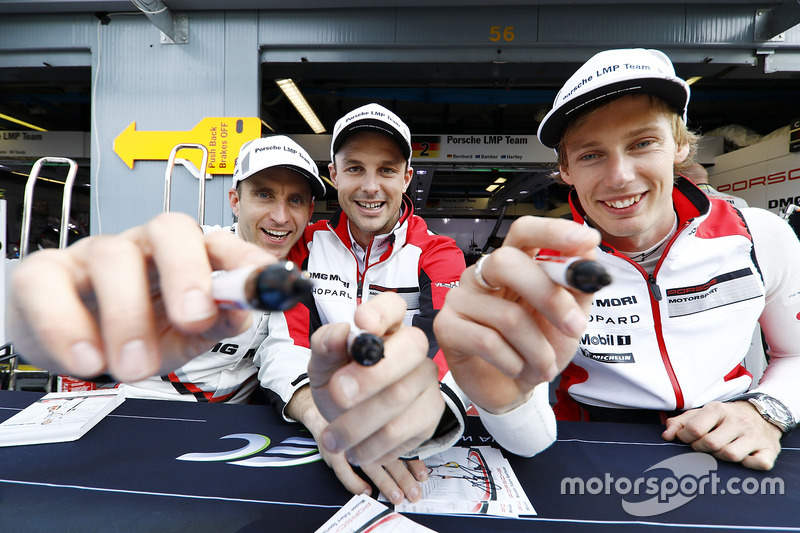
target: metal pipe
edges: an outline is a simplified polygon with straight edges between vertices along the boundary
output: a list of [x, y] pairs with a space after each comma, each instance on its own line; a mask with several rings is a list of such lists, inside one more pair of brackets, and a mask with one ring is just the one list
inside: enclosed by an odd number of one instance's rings
[[46, 163], [57, 163], [68, 164], [70, 168], [64, 184], [64, 190], [62, 200], [61, 222], [60, 229], [59, 248], [65, 248], [68, 243], [68, 229], [71, 201], [72, 188], [78, 169], [77, 163], [71, 159], [60, 157], [43, 157], [35, 162], [32, 169], [25, 187], [20, 246], [20, 260], [27, 256], [29, 245], [32, 202], [35, 184], [42, 166]]
[[145, 14], [150, 21], [154, 25], [175, 42], [175, 31], [173, 14], [165, 4], [159, 0], [132, 0], [132, 2], [141, 12]]
[[175, 145], [172, 149], [169, 156], [165, 173], [164, 212], [170, 212], [171, 178], [175, 163], [175, 159], [178, 151], [182, 149], [200, 149], [203, 153], [201, 167], [199, 170], [199, 203], [197, 220], [200, 225], [204, 224], [205, 201], [205, 187], [208, 159], [208, 148], [202, 144], [190, 143]]

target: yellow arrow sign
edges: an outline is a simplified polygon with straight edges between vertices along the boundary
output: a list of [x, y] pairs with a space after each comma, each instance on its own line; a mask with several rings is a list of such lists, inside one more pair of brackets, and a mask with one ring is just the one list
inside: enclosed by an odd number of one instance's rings
[[[245, 143], [261, 136], [261, 120], [256, 117], [208, 117], [201, 120], [195, 127], [188, 131], [136, 131], [136, 121], [132, 123], [114, 139], [114, 150], [127, 166], [132, 169], [136, 160], [168, 160], [172, 148], [178, 144], [190, 143], [201, 144], [207, 147], [209, 152], [207, 173], [212, 175], [233, 174], [234, 164], [240, 148]], [[202, 155], [200, 150], [181, 150], [177, 155], [193, 162], [199, 170], [202, 163]]]

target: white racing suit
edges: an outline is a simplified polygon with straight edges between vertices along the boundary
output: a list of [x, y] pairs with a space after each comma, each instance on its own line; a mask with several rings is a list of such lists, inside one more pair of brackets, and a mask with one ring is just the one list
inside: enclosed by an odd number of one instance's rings
[[[646, 412], [656, 415], [699, 407], [713, 400], [725, 400], [751, 389], [777, 398], [791, 410], [796, 420], [800, 417], [800, 292], [800, 244], [788, 224], [770, 212], [755, 207], [738, 211], [722, 199], [710, 200], [685, 178], [678, 178], [672, 197], [678, 218], [678, 230], [668, 243], [652, 275], [603, 242], [598, 251], [598, 260], [609, 270], [614, 282], [593, 296], [589, 326], [580, 341], [578, 353], [562, 375], [554, 411], [559, 420], [588, 420], [592, 407], [629, 413]], [[539, 393], [521, 407], [505, 415], [506, 428], [492, 433], [496, 439], [505, 438], [504, 447], [521, 455], [531, 455], [539, 450], [529, 442], [551, 432], [555, 439], [553, 413], [548, 413], [547, 395]], [[762, 327], [768, 347], [769, 365], [757, 385], [742, 364], [757, 322]], [[574, 193], [569, 196], [575, 221], [585, 224], [584, 213]]]
[[[126, 384], [126, 396], [136, 398], [213, 402], [247, 403], [259, 383], [259, 377], [267, 374], [271, 377], [267, 381], [272, 388], [267, 394], [273, 400], [285, 405], [300, 384], [293, 383], [299, 374], [305, 373], [310, 355], [308, 348], [295, 346], [289, 334], [284, 314], [280, 312], [269, 312], [253, 311], [253, 319], [250, 328], [237, 336], [221, 340], [214, 347], [167, 375], [153, 377], [137, 382]], [[224, 228], [217, 226], [202, 226], [205, 234], [215, 231], [229, 231], [238, 235], [235, 224]]]

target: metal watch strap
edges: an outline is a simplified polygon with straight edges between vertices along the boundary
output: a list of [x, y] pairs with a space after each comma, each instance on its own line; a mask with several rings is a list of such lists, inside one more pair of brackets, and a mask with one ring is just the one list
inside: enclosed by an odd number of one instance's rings
[[759, 412], [766, 420], [782, 430], [784, 434], [788, 434], [796, 428], [798, 424], [789, 408], [778, 399], [761, 392], [746, 392], [729, 399], [725, 402], [745, 401], [765, 399], [776, 404], [789, 415], [790, 421], [785, 428], [779, 423], [765, 415], [759, 410]]

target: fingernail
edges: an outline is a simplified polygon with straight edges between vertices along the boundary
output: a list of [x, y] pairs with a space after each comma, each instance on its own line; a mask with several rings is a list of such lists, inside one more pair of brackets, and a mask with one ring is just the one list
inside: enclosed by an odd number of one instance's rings
[[89, 376], [94, 375], [102, 371], [104, 366], [104, 362], [99, 351], [93, 343], [86, 341], [81, 341], [74, 344], [70, 349], [70, 355], [75, 364], [77, 372], [82, 375]]
[[132, 380], [145, 378], [151, 373], [150, 366], [150, 354], [144, 341], [140, 339], [135, 339], [124, 344], [120, 350], [117, 368], [117, 373], [124, 379]]
[[362, 492], [363, 495], [371, 496], [372, 492], [372, 491], [371, 487], [366, 487]]
[[582, 311], [573, 308], [566, 316], [564, 322], [564, 327], [568, 333], [575, 337], [580, 336], [585, 330], [588, 325], [588, 321], [585, 315]]
[[354, 451], [351, 449], [345, 452], [345, 457], [348, 462], [349, 463], [354, 466], [360, 466], [360, 462]]
[[330, 339], [334, 328], [329, 326], [325, 331], [321, 341], [322, 347], [326, 352], [330, 352], [329, 345]]
[[553, 381], [553, 379], [555, 379], [559, 372], [557, 367], [555, 363], [553, 363], [550, 367], [545, 374], [544, 379], [549, 382]]
[[352, 401], [356, 398], [359, 393], [359, 385], [357, 381], [351, 376], [347, 375], [343, 375], [338, 378], [339, 387], [342, 393], [346, 400]]
[[199, 289], [192, 289], [183, 294], [182, 301], [182, 311], [184, 319], [191, 322], [200, 321], [213, 315], [214, 310], [210, 298], [204, 292]]
[[420, 489], [417, 487], [413, 487], [409, 492], [409, 499], [413, 500], [417, 498], [420, 493]]
[[564, 240], [569, 244], [578, 244], [586, 241], [587, 237], [587, 233], [584, 227], [578, 224], [574, 224], [574, 226], [569, 229], [563, 235]]
[[391, 492], [390, 501], [394, 504], [398, 504], [402, 502], [403, 498], [403, 495], [399, 490], [395, 490]]
[[324, 432], [322, 436], [322, 444], [326, 451], [333, 453], [338, 453], [338, 444], [334, 436], [329, 432]]

